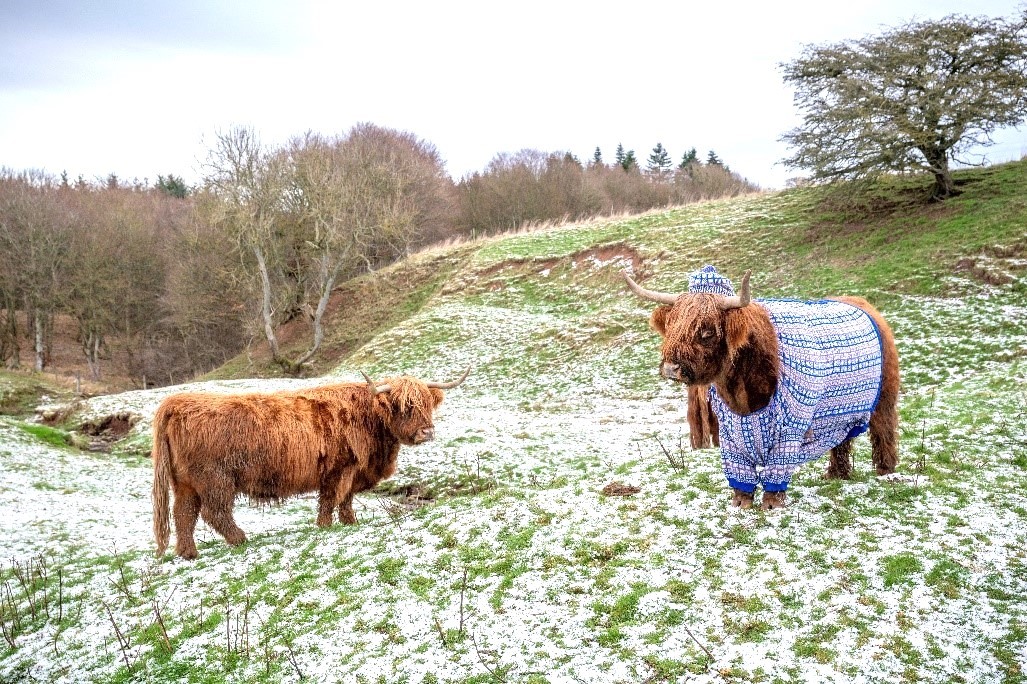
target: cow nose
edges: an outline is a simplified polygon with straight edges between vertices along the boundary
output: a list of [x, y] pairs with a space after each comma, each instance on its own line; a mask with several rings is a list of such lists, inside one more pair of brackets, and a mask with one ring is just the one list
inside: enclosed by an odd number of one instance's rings
[[664, 378], [674, 380], [680, 380], [680, 365], [675, 363], [667, 362], [663, 362], [661, 369], [661, 374]]
[[419, 441], [423, 442], [430, 441], [434, 439], [434, 429], [430, 428], [419, 430]]

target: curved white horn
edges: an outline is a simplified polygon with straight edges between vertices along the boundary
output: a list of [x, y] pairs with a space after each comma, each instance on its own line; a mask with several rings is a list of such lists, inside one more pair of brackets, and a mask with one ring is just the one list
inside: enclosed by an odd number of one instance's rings
[[734, 296], [724, 296], [720, 303], [720, 309], [727, 310], [737, 308], [743, 308], [749, 305], [751, 301], [751, 294], [749, 280], [750, 280], [751, 270], [746, 270], [741, 283], [741, 294]]
[[438, 382], [427, 382], [426, 384], [429, 388], [448, 389], [454, 388], [463, 382], [468, 375], [472, 365], [470, 363], [461, 376], [456, 380], [444, 383]]
[[387, 384], [380, 385], [376, 385], [368, 375], [362, 371], [360, 371], [366, 382], [369, 390], [373, 396], [379, 393], [387, 392], [391, 390], [391, 386]]
[[658, 303], [672, 305], [677, 301], [678, 295], [650, 290], [643, 288], [634, 281], [628, 274], [627, 270], [623, 270], [622, 274], [630, 289], [636, 294], [641, 297]]

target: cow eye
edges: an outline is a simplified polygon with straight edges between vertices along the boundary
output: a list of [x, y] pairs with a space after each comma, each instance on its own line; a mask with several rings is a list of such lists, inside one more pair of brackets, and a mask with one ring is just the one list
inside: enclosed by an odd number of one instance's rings
[[700, 341], [705, 342], [710, 342], [715, 339], [717, 334], [715, 329], [711, 327], [702, 328], [699, 332], [699, 337]]

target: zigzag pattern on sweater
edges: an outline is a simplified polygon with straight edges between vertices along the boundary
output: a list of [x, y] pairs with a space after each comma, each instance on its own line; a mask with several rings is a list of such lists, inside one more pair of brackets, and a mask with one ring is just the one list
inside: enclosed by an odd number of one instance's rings
[[883, 356], [880, 335], [872, 318], [858, 307], [832, 300], [810, 301], [759, 299], [751, 303], [767, 310], [778, 337], [780, 365], [780, 376], [777, 388], [767, 407], [746, 416], [735, 415], [712, 386], [708, 397], [720, 423], [720, 441], [724, 471], [730, 486], [751, 493], [759, 484], [767, 491], [784, 491], [799, 466], [821, 456], [847, 439], [866, 431], [881, 391]]

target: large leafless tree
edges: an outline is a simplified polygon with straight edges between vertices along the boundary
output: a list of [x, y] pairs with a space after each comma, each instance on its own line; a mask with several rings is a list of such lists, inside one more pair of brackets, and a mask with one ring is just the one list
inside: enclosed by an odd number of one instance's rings
[[833, 44], [806, 47], [800, 57], [784, 66], [784, 80], [795, 88], [794, 100], [803, 117], [802, 124], [782, 137], [796, 150], [783, 163], [793, 168], [810, 170], [813, 181], [870, 178], [885, 172], [924, 170], [935, 178], [930, 197], [943, 200], [955, 192], [951, 171], [952, 165], [980, 163], [980, 158], [970, 157], [973, 148], [993, 144], [992, 134], [1001, 127], [1019, 125], [1027, 116], [1027, 12], [1010, 20], [952, 15], [937, 21], [915, 21], [870, 37]]
[[[261, 285], [261, 320], [273, 359], [288, 372], [297, 372], [316, 354], [324, 339], [323, 321], [333, 290], [341, 275], [351, 276], [395, 259], [448, 224], [447, 208], [451, 182], [434, 147], [409, 134], [361, 123], [342, 136], [327, 137], [310, 132], [277, 149], [262, 146], [251, 129], [236, 128], [220, 135], [210, 156], [207, 187], [219, 199], [216, 216], [234, 226], [240, 248], [252, 257]], [[314, 328], [310, 346], [293, 359], [280, 349], [277, 327], [300, 314], [305, 315]]]

